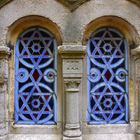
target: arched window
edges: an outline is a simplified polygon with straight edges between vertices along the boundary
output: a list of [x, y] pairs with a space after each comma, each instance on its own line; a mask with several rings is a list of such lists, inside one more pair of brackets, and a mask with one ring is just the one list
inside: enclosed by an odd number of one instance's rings
[[56, 124], [56, 85], [57, 79], [56, 74], [57, 64], [56, 57], [57, 53], [56, 42], [53, 36], [46, 30], [42, 28], [38, 27], [34, 27], [29, 29], [28, 29], [19, 36], [16, 44], [15, 55], [15, 123], [18, 124]]
[[93, 33], [88, 43], [88, 54], [87, 58], [88, 72], [88, 121], [89, 124], [104, 124], [123, 123], [127, 123], [128, 121], [128, 59], [128, 47], [127, 42], [123, 35], [120, 32], [113, 28], [102, 28]]

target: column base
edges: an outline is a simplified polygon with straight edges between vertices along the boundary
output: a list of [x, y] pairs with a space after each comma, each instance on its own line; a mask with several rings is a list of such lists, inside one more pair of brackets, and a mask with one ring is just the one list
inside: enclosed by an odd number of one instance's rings
[[71, 138], [76, 137], [80, 137], [82, 134], [80, 130], [81, 129], [66, 129], [63, 133], [64, 137], [70, 137]]
[[63, 136], [63, 140], [82, 140], [82, 136], [78, 137], [67, 137]]
[[140, 125], [138, 125], [136, 132], [136, 140], [140, 140]]
[[138, 133], [136, 133], [136, 140], [140, 140], [140, 134]]

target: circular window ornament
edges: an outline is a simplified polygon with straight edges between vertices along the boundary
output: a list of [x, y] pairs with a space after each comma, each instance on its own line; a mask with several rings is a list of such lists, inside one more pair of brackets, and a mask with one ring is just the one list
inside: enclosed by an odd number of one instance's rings
[[90, 71], [89, 81], [90, 79], [91, 82], [95, 82], [94, 83], [99, 81], [101, 77], [101, 73], [98, 69], [94, 68], [93, 67]]
[[45, 81], [50, 83], [54, 82], [56, 75], [56, 71], [53, 69], [47, 69], [44, 73], [44, 77]]
[[22, 68], [20, 68], [18, 72], [18, 75], [16, 76], [18, 81], [21, 83], [23, 83], [27, 81], [29, 77], [28, 75], [29, 75], [28, 71], [26, 69]]

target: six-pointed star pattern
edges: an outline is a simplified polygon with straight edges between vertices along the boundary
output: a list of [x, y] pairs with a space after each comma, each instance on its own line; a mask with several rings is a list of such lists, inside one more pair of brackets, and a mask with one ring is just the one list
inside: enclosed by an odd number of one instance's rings
[[55, 43], [53, 38], [45, 29], [39, 28], [31, 28], [23, 33], [19, 38], [17, 42], [16, 49], [16, 68], [15, 77], [16, 81], [15, 86], [15, 96], [16, 100], [15, 104], [15, 113], [16, 123], [27, 124], [55, 124], [55, 113], [56, 91], [56, 69], [55, 71], [56, 65], [56, 55], [55, 50], [56, 48]]
[[114, 29], [110, 28], [102, 28], [93, 34], [92, 37], [89, 42], [88, 51], [88, 91], [89, 95], [88, 116], [89, 124], [115, 123], [126, 123], [128, 120], [128, 104], [127, 106], [128, 100], [128, 77], [127, 56], [127, 49], [126, 42], [124, 38], [119, 32]]

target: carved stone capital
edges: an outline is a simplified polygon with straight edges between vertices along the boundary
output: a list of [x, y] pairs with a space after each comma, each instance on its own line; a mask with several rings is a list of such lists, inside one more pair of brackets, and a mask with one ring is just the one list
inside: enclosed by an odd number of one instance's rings
[[65, 89], [66, 92], [75, 93], [75, 92], [79, 92], [79, 87], [81, 80], [79, 79], [71, 79], [67, 80], [69, 79], [64, 79]]
[[79, 45], [73, 44], [66, 44], [68, 45], [63, 45], [58, 47], [58, 52], [61, 54], [62, 58], [83, 58], [85, 56], [86, 52], [86, 46]]
[[7, 61], [9, 54], [10, 56], [10, 51], [8, 47], [2, 46], [0, 46], [0, 85], [3, 85], [6, 80], [7, 83], [8, 77], [8, 59]]
[[135, 42], [136, 46], [139, 46], [140, 42], [140, 36], [136, 36], [135, 38]]
[[135, 58], [133, 59], [137, 59], [140, 58], [140, 45], [134, 49], [131, 50], [131, 55]]
[[8, 58], [6, 57], [10, 55], [10, 51], [8, 47], [2, 46], [0, 46], [0, 59], [6, 58]]

